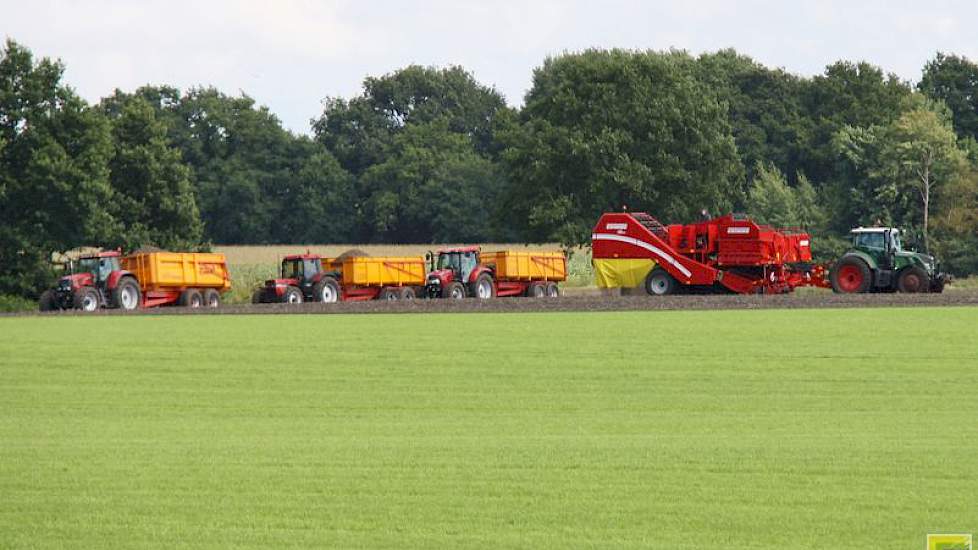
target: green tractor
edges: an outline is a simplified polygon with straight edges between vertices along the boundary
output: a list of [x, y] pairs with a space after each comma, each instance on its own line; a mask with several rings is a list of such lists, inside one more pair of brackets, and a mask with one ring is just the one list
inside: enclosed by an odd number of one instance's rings
[[933, 256], [912, 251], [903, 250], [898, 229], [894, 228], [873, 227], [867, 228], [859, 227], [851, 231], [853, 247], [835, 263], [831, 270], [830, 280], [833, 290], [838, 293], [895, 292], [915, 293], [920, 292], [942, 292], [949, 276], [940, 272], [938, 263]]

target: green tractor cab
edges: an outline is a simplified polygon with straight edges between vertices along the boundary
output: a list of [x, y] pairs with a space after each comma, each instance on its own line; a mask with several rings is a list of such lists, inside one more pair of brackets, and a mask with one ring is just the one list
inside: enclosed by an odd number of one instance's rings
[[838, 293], [894, 292], [914, 293], [921, 292], [942, 292], [950, 277], [939, 270], [939, 264], [933, 256], [903, 249], [899, 229], [882, 227], [861, 227], [851, 230], [852, 248], [837, 261], [831, 270], [830, 279], [833, 290]]

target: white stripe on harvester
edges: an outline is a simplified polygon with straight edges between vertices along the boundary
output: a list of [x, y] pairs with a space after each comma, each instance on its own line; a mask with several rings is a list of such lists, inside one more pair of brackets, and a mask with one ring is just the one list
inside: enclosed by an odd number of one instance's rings
[[603, 240], [616, 241], [634, 245], [649, 251], [676, 268], [688, 278], [691, 277], [691, 272], [681, 264], [673, 257], [659, 248], [646, 242], [630, 237], [620, 235], [596, 233], [592, 235], [592, 241], [597, 240]]

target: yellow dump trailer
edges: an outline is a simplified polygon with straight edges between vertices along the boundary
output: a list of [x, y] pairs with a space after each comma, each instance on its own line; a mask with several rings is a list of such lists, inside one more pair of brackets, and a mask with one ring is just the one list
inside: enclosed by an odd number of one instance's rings
[[134, 275], [140, 286], [144, 307], [172, 304], [178, 304], [193, 307], [220, 305], [220, 294], [232, 288], [225, 255], [215, 253], [161, 252], [135, 253], [121, 258], [121, 267]]
[[361, 286], [424, 286], [426, 273], [424, 258], [420, 257], [353, 257], [345, 259], [342, 263], [342, 282], [344, 286], [350, 285]]
[[497, 280], [520, 281], [564, 281], [567, 277], [567, 269], [566, 258], [562, 252], [535, 252], [513, 251], [501, 251], [499, 252], [482, 252], [481, 257], [482, 263], [495, 265], [495, 271]]

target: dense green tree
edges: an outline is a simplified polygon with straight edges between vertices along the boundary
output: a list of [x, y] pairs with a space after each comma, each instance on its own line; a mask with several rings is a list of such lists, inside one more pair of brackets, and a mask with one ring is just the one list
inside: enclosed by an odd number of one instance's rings
[[108, 211], [113, 191], [109, 183], [108, 160], [112, 154], [109, 126], [101, 115], [89, 107], [61, 82], [63, 66], [46, 58], [35, 62], [30, 51], [9, 39], [0, 53], [0, 181], [0, 266], [0, 292], [31, 294], [49, 283], [51, 253], [83, 245], [108, 243], [118, 234], [119, 226]]
[[790, 186], [784, 174], [777, 167], [770, 164], [759, 163], [754, 170], [755, 175], [748, 196], [748, 212], [757, 220], [777, 227], [798, 228], [821, 231], [825, 229], [827, 219], [814, 187], [804, 175], [798, 176], [796, 186]]
[[195, 199], [190, 168], [183, 163], [180, 152], [168, 144], [166, 125], [158, 119], [152, 105], [138, 96], [128, 101], [104, 110], [111, 119], [114, 152], [109, 164], [113, 198], [109, 210], [123, 226], [119, 244], [129, 249], [147, 245], [179, 250], [194, 249], [201, 243], [202, 227]]
[[697, 79], [686, 54], [592, 50], [582, 53], [551, 58], [538, 68], [522, 114], [525, 125], [504, 137], [510, 148], [504, 153], [513, 179], [502, 206], [527, 239], [538, 241], [558, 239], [569, 244], [586, 242], [591, 226], [602, 212], [627, 207], [634, 210], [647, 209], [667, 221], [692, 219], [703, 207], [718, 212], [728, 211], [743, 199], [743, 167], [738, 159], [725, 107], [714, 92]]
[[959, 136], [978, 139], [978, 65], [964, 56], [950, 55], [939, 52], [936, 57], [925, 65], [921, 81], [917, 84], [918, 90], [931, 98], [945, 103], [953, 115], [954, 128]]

